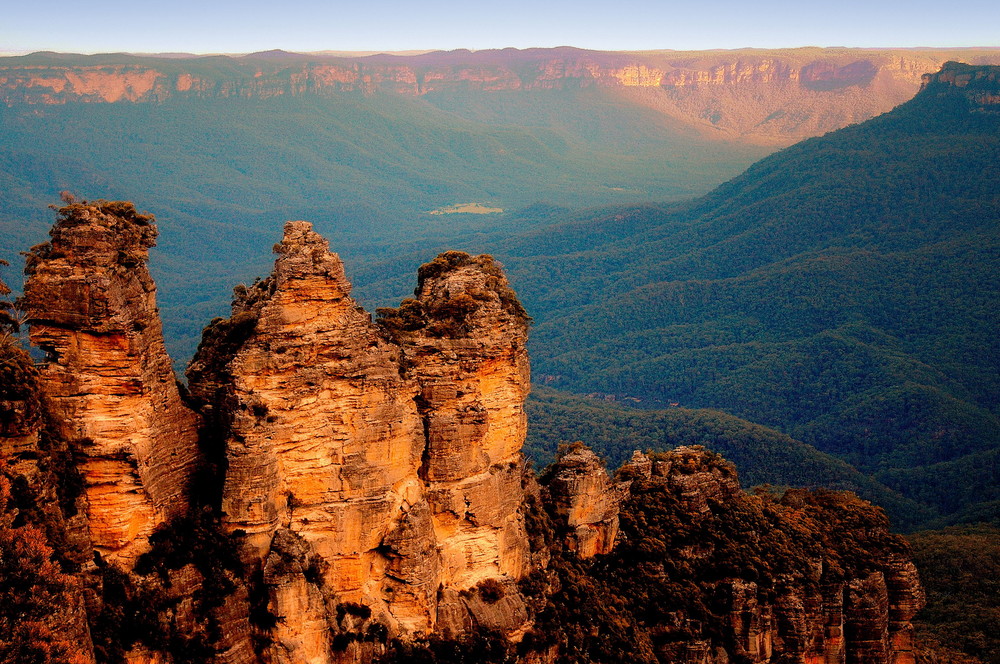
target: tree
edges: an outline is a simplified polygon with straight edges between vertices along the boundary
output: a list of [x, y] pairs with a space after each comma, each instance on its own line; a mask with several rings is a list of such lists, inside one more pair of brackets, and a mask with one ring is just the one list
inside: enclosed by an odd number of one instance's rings
[[[41, 530], [30, 524], [18, 524], [18, 511], [12, 506], [10, 482], [7, 477], [0, 475], [0, 661], [28, 664], [60, 664], [86, 661], [81, 658], [60, 628], [66, 609], [77, 604], [72, 597], [72, 578], [63, 573], [53, 558], [53, 552]], [[0, 468], [5, 466], [5, 460], [0, 457]]]

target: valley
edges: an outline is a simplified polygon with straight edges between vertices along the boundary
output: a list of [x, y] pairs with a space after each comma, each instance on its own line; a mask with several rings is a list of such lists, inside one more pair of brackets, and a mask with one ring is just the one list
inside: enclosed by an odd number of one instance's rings
[[[65, 191], [67, 229], [90, 217], [146, 228], [145, 209], [156, 213], [150, 273], [124, 288], [125, 318], [70, 310], [37, 314], [62, 294], [54, 276], [50, 296], [34, 296], [34, 331], [49, 354], [46, 420], [65, 424], [38, 429], [42, 414], [20, 386], [31, 373], [18, 353], [5, 354], [4, 430], [14, 454], [0, 496], [29, 516], [0, 528], [40, 527], [61, 553], [67, 589], [100, 577], [109, 595], [63, 607], [101, 650], [155, 661], [158, 652], [205, 648], [227, 662], [278, 656], [283, 638], [336, 656], [329, 661], [447, 661], [449, 649], [435, 640], [409, 639], [440, 628], [450, 637], [471, 633], [462, 656], [500, 662], [516, 641], [524, 662], [544, 659], [585, 642], [591, 657], [675, 661], [680, 645], [711, 657], [766, 661], [773, 638], [785, 652], [838, 657], [838, 634], [806, 626], [852, 619], [851, 662], [913, 661], [910, 620], [924, 600], [906, 558], [879, 511], [828, 490], [850, 490], [888, 513], [894, 531], [912, 535], [919, 564], [931, 570], [926, 624], [916, 623], [944, 656], [995, 661], [996, 644], [978, 621], [996, 611], [989, 590], [951, 577], [943, 560], [971, 541], [984, 549], [964, 565], [995, 569], [991, 556], [1000, 519], [1000, 50], [790, 49], [603, 54], [574, 48], [345, 57], [268, 52], [234, 58], [43, 54], [0, 59], [2, 280], [20, 291], [19, 265], [56, 261], [93, 247], [84, 239], [73, 251], [41, 246], [53, 215], [45, 208]], [[172, 618], [164, 642], [123, 642], [115, 594], [152, 599]], [[347, 444], [335, 461], [316, 458], [303, 433], [359, 408], [329, 440], [368, 440], [381, 452]], [[145, 263], [146, 239], [108, 254], [116, 280]], [[270, 278], [269, 251], [285, 220], [308, 219], [347, 263], [334, 262], [308, 224], [288, 226]], [[100, 440], [107, 422], [149, 415], [140, 435]], [[871, 643], [860, 638], [860, 606], [870, 604], [886, 627]], [[223, 479], [273, 478], [263, 504]], [[267, 611], [307, 605], [302, 623], [268, 627]], [[166, 389], [162, 407], [142, 405], [196, 358], [179, 393]], [[76, 514], [125, 500], [132, 522], [112, 510], [85, 526]], [[148, 441], [171, 440], [183, 459], [170, 470]], [[958, 586], [975, 598], [974, 617], [955, 624]], [[194, 614], [175, 613], [174, 580], [194, 594]], [[751, 614], [742, 632], [692, 627]], [[465, 316], [497, 305], [470, 343]], [[175, 536], [206, 556], [194, 562], [164, 543]], [[331, 319], [297, 340], [290, 322]], [[83, 315], [88, 345], [62, 339]], [[243, 615], [216, 611], [217, 592], [234, 599]], [[82, 348], [81, 364], [73, 370], [51, 362]], [[775, 532], [747, 548], [734, 532]], [[502, 412], [510, 429], [489, 429], [485, 413]], [[154, 358], [137, 373], [116, 375], [137, 357]], [[576, 631], [581, 624], [601, 624], [606, 641]], [[609, 563], [580, 563], [577, 552], [608, 554]], [[555, 487], [601, 487], [591, 495], [559, 494]], [[479, 440], [484, 450], [469, 457], [456, 441]], [[621, 601], [676, 609], [628, 612]], [[620, 510], [628, 536], [614, 552]], [[823, 572], [808, 569], [808, 556], [825, 555]], [[572, 443], [582, 440], [622, 476]], [[136, 200], [139, 211], [94, 198]], [[541, 470], [539, 490], [520, 453]], [[25, 492], [25, 481], [49, 482], [41, 493]], [[532, 359], [532, 394], [526, 400], [528, 348]], [[322, 411], [334, 393], [348, 406]], [[633, 493], [616, 493], [615, 482], [633, 482]], [[129, 305], [147, 303], [133, 325]]]

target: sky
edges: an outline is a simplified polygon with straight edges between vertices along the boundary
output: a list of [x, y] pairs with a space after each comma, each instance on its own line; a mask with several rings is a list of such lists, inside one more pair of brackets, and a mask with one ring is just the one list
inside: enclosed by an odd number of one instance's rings
[[487, 3], [474, 0], [354, 0], [350, 2], [313, 0], [131, 0], [5, 0], [0, 16], [0, 53], [13, 54], [44, 50], [84, 53], [129, 51], [140, 52], [244, 53], [278, 48], [291, 51], [386, 51], [549, 47], [565, 45], [602, 50], [769, 48], [810, 46], [887, 47], [935, 47], [1000, 46], [1000, 0], [964, 0], [954, 6], [937, 0], [844, 0], [820, 2], [797, 0], [717, 0], [713, 2], [637, 0], [509, 0]]

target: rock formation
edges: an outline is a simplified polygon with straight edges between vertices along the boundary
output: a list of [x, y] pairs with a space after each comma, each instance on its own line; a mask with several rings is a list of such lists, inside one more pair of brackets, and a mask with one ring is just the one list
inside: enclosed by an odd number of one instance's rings
[[[416, 325], [392, 329], [395, 340], [352, 300], [341, 261], [306, 222], [288, 222], [272, 276], [237, 294], [231, 319], [213, 323], [189, 370], [190, 388], [224, 449], [226, 472], [221, 504], [227, 529], [244, 534], [244, 558], [250, 567], [262, 567], [271, 595], [271, 609], [277, 616], [310, 616], [297, 633], [290, 618], [282, 623], [276, 646], [290, 652], [290, 642], [302, 644], [289, 661], [312, 660], [330, 644], [323, 641], [324, 596], [363, 606], [394, 635], [431, 634], [443, 617], [453, 632], [460, 633], [470, 606], [457, 594], [488, 580], [515, 580], [525, 574], [527, 551], [521, 508], [522, 447], [526, 428], [523, 402], [527, 393], [526, 318], [491, 259], [451, 253], [422, 269], [419, 306], [425, 312]], [[284, 559], [305, 567], [315, 557], [313, 578], [289, 575]]]
[[[670, 533], [645, 532], [646, 537], [667, 539], [665, 553], [677, 562], [664, 566], [666, 583], [679, 581], [667, 569], [683, 569], [693, 577], [702, 597], [713, 597], [713, 613], [723, 616], [722, 624], [710, 629], [696, 621], [698, 601], [681, 595], [671, 597], [679, 611], [666, 613], [668, 620], [647, 629], [674, 634], [657, 652], [662, 661], [678, 661], [695, 653], [698, 661], [721, 663], [740, 658], [753, 662], [786, 661], [861, 663], [913, 661], [912, 618], [924, 603], [923, 592], [901, 537], [889, 534], [884, 514], [849, 494], [788, 490], [780, 500], [767, 496], [748, 496], [741, 492], [734, 467], [700, 448], [681, 447], [651, 459], [639, 453], [619, 473], [633, 481], [635, 495], [631, 503], [627, 536], [635, 537], [635, 526], [654, 509], [677, 509], [677, 530]], [[613, 554], [629, 558], [644, 548], [634, 540]]]
[[323, 583], [343, 601], [364, 602], [406, 631], [428, 631], [434, 623], [438, 559], [433, 545], [409, 563], [409, 574], [396, 567], [385, 550], [396, 531], [403, 529], [414, 542], [433, 541], [424, 489], [417, 475], [422, 453], [422, 428], [414, 405], [415, 385], [400, 375], [399, 352], [349, 296], [350, 288], [339, 259], [305, 221], [287, 223], [272, 277], [254, 286], [235, 302], [233, 317], [210, 331], [189, 372], [192, 394], [227, 422], [218, 431], [224, 438], [227, 469], [221, 505], [228, 529], [244, 531], [248, 562], [262, 564], [278, 531], [301, 538], [327, 562]]
[[[129, 204], [101, 202], [63, 207], [50, 243], [32, 249], [24, 298], [33, 342], [47, 354], [36, 369], [9, 348], [1, 353], [0, 387], [0, 447], [4, 474], [39, 486], [29, 503], [76, 580], [77, 598], [46, 618], [71, 632], [84, 661], [175, 662], [357, 664], [373, 661], [517, 661], [538, 664], [572, 661], [822, 662], [849, 664], [911, 664], [912, 618], [923, 602], [919, 582], [905, 547], [871, 505], [839, 493], [790, 490], [780, 497], [743, 494], [733, 466], [697, 447], [649, 456], [637, 452], [613, 481], [595, 454], [576, 443], [537, 481], [524, 469], [527, 316], [493, 258], [448, 251], [420, 268], [415, 296], [373, 319], [352, 300], [342, 263], [306, 221], [287, 222], [272, 275], [235, 293], [231, 318], [213, 320], [189, 369], [191, 411], [178, 392], [162, 342], [153, 285], [144, 265], [157, 230]], [[79, 477], [83, 490], [71, 492], [71, 478]]]
[[523, 463], [521, 451], [528, 427], [524, 406], [530, 383], [527, 350], [527, 317], [497, 265], [487, 256], [472, 257], [460, 252], [448, 252], [420, 268], [416, 299], [405, 301], [400, 311], [411, 319], [400, 323], [397, 312], [383, 311], [383, 319], [403, 349], [405, 371], [420, 387], [417, 403], [427, 441], [420, 473], [426, 483], [447, 585], [463, 590], [496, 575], [518, 578], [524, 574], [528, 554], [521, 512]]
[[946, 62], [938, 72], [923, 74], [921, 88], [931, 94], [952, 95], [958, 90], [970, 101], [976, 111], [994, 113], [1000, 112], [1000, 67], [976, 67], [958, 62]]
[[[80, 503], [60, 475], [73, 472], [64, 466], [67, 462], [67, 450], [56, 441], [47, 440], [42, 431], [42, 414], [38, 397], [37, 374], [28, 355], [22, 350], [0, 328], [0, 529], [4, 526], [5, 509], [4, 487], [11, 491], [19, 522], [44, 534], [45, 541], [56, 549], [63, 564], [68, 569], [80, 571], [92, 557]], [[94, 662], [93, 648], [85, 603], [89, 596], [83, 578], [66, 575], [64, 580], [70, 591], [57, 594], [58, 608], [38, 622], [60, 641], [66, 655], [76, 662]], [[8, 638], [25, 639], [33, 628], [21, 625], [19, 630], [7, 624], [0, 632], [8, 629], [11, 633], [0, 637], [0, 643]], [[32, 544], [22, 545], [13, 551], [0, 549], [0, 561], [5, 556], [24, 554], [26, 548], [30, 551]], [[21, 616], [27, 624], [40, 616]], [[45, 579], [48, 584], [55, 585], [63, 580]], [[9, 581], [0, 572], [0, 585]], [[1, 644], [0, 659], [7, 653]]]
[[89, 532], [94, 548], [107, 559], [129, 570], [138, 556], [149, 548], [148, 539], [158, 525], [187, 511], [191, 479], [199, 462], [196, 432], [198, 417], [181, 402], [170, 361], [163, 344], [161, 325], [155, 303], [155, 287], [145, 265], [157, 232], [149, 217], [137, 213], [131, 204], [99, 202], [95, 205], [75, 204], [62, 208], [50, 242], [33, 248], [28, 260], [23, 305], [31, 327], [30, 340], [47, 355], [39, 368], [39, 389], [53, 434], [82, 455], [78, 468], [84, 482]]
[[[580, 444], [563, 453], [548, 471], [546, 483], [549, 494], [549, 503], [560, 521], [564, 521], [568, 529], [566, 546], [582, 559], [612, 552], [618, 532], [620, 503], [628, 496], [629, 483], [613, 483], [603, 464], [596, 454]], [[633, 463], [642, 463], [640, 458], [636, 457]]]

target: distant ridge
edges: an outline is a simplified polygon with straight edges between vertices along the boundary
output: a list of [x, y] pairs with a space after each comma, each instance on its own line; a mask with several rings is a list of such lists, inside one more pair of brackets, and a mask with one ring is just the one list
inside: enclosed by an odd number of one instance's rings
[[517, 91], [603, 89], [633, 104], [714, 137], [782, 145], [868, 119], [907, 100], [919, 89], [922, 74], [934, 72], [946, 61], [959, 59], [974, 64], [1000, 64], [1000, 49], [739, 49], [735, 50], [604, 52], [566, 46], [554, 48], [470, 50], [356, 54], [337, 52], [296, 53], [277, 49], [236, 56], [99, 54], [89, 56], [46, 52], [0, 59], [0, 102], [8, 105], [119, 102], [158, 103], [173, 97], [224, 98], [232, 97], [259, 98], [387, 93], [409, 96], [474, 92], [489, 94]]

